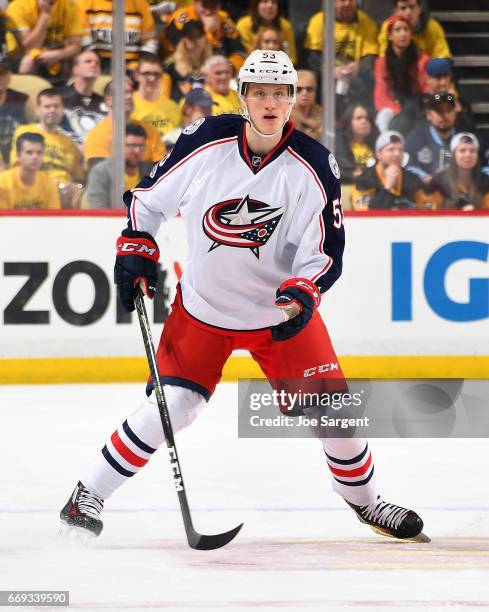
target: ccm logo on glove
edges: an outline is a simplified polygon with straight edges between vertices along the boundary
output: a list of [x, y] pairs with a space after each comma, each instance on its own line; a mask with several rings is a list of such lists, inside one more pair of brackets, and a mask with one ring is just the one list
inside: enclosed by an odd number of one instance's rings
[[122, 236], [118, 238], [116, 245], [117, 247], [117, 255], [129, 255], [136, 254], [157, 261], [159, 260], [159, 250], [155, 243], [142, 238], [137, 242], [131, 242]]
[[130, 230], [124, 230], [117, 241], [117, 253], [114, 271], [114, 278], [118, 289], [120, 300], [126, 311], [130, 312], [134, 310], [134, 298], [137, 286], [141, 285], [144, 292], [150, 300], [154, 295], [158, 276], [157, 265], [160, 253], [156, 243], [149, 233]]

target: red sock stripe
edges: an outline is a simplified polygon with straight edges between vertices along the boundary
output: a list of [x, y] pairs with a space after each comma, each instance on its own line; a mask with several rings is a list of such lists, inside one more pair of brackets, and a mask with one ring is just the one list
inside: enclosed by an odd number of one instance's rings
[[148, 461], [148, 459], [144, 459], [140, 457], [128, 448], [120, 438], [116, 430], [111, 437], [111, 441], [114, 447], [125, 460], [132, 465], [136, 467], [143, 467]]
[[372, 463], [372, 457], [370, 452], [367, 461], [361, 467], [350, 470], [346, 469], [341, 469], [332, 467], [330, 463], [328, 462], [329, 467], [332, 473], [337, 476], [346, 477], [355, 477], [364, 475], [368, 470]]

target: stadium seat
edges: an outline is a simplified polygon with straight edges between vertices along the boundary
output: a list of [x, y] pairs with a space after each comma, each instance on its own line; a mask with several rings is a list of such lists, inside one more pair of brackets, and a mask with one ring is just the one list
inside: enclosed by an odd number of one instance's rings
[[29, 121], [33, 121], [36, 119], [35, 114], [35, 110], [37, 103], [37, 96], [40, 91], [52, 87], [49, 82], [41, 77], [35, 75], [21, 74], [13, 74], [11, 79], [10, 86], [11, 89], [21, 92], [29, 96], [26, 106], [26, 117]]
[[93, 89], [95, 93], [96, 93], [102, 96], [104, 95], [104, 90], [106, 86], [112, 79], [111, 75], [100, 75], [95, 81]]
[[342, 184], [341, 189], [342, 194], [341, 201], [342, 206], [344, 210], [352, 210], [352, 194], [353, 186], [350, 184]]

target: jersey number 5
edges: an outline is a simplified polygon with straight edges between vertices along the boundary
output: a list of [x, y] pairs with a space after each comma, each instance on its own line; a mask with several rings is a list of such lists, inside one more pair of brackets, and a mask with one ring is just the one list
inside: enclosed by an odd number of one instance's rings
[[333, 215], [334, 219], [333, 226], [336, 228], [340, 228], [343, 224], [343, 219], [344, 217], [343, 212], [341, 206], [340, 199], [338, 198], [333, 201]]

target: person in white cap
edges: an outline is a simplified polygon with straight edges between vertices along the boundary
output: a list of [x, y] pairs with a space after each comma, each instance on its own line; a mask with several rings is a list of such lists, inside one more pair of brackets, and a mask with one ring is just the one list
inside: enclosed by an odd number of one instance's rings
[[[202, 118], [185, 128], [172, 151], [139, 186], [123, 195], [128, 209], [128, 224], [117, 241], [115, 278], [121, 303], [129, 311], [134, 310], [134, 294], [141, 280], [150, 299], [155, 291], [159, 250], [154, 238], [162, 222], [180, 213], [188, 236], [187, 259], [172, 310], [164, 326], [157, 354], [162, 384], [175, 433], [192, 423], [219, 383], [224, 365], [234, 348], [248, 349], [278, 394], [312, 389], [323, 396], [348, 390], [324, 322], [317, 310], [322, 296], [341, 275], [344, 243], [343, 216], [340, 199], [340, 172], [334, 156], [315, 140], [295, 129], [288, 120], [296, 98], [297, 73], [285, 52], [256, 50], [249, 55], [239, 73], [238, 89], [243, 115], [222, 115]], [[105, 499], [141, 469], [165, 439], [152, 381], [148, 382], [146, 402], [114, 432], [92, 464], [84, 472], [60, 515], [65, 527], [98, 536], [103, 528], [100, 516]], [[423, 522], [415, 512], [384, 501], [377, 494], [373, 459], [365, 438], [333, 437], [321, 440], [335, 488], [362, 521], [380, 533], [405, 540], [421, 537]], [[286, 414], [305, 414], [282, 401], [277, 407]]]
[[356, 179], [352, 195], [352, 202], [354, 210], [385, 209], [396, 209], [433, 208], [433, 201], [431, 195], [427, 192], [424, 184], [416, 175], [403, 167], [405, 153], [403, 136], [398, 132], [390, 130], [382, 133], [376, 140], [375, 149], [377, 161], [374, 165], [369, 167]]
[[479, 139], [471, 132], [461, 132], [452, 137], [450, 144], [450, 149], [452, 156], [448, 165], [434, 176], [431, 185], [434, 195], [437, 208], [448, 209], [458, 209], [466, 211], [478, 209], [489, 209], [489, 176], [481, 171], [479, 159]]

